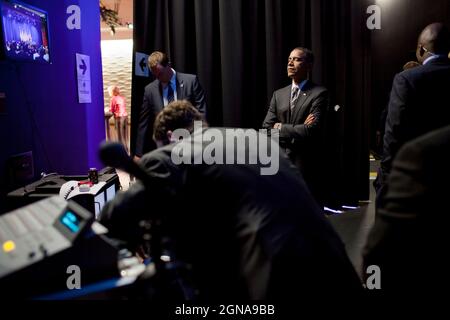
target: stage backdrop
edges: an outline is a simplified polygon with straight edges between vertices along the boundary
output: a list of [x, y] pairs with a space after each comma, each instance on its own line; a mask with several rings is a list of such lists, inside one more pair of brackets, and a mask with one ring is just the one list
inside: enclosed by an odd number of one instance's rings
[[[174, 68], [182, 72], [197, 73], [206, 92], [208, 105], [207, 114], [208, 121], [214, 126], [226, 126], [260, 128], [268, 107], [273, 91], [290, 83], [286, 75], [287, 56], [294, 47], [305, 46], [313, 50], [316, 57], [313, 80], [329, 88], [331, 96], [331, 115], [329, 149], [330, 164], [326, 169], [330, 178], [326, 183], [330, 185], [335, 184], [333, 198], [348, 203], [368, 198], [368, 175], [369, 169], [367, 105], [371, 95], [368, 88], [370, 60], [369, 56], [370, 32], [366, 27], [366, 8], [372, 2], [364, 0], [264, 0], [225, 0], [209, 1], [197, 0], [191, 1], [148, 0], [134, 2], [134, 50], [148, 54], [155, 50], [162, 50], [169, 54]], [[144, 88], [152, 79], [133, 76], [132, 119], [131, 147], [133, 151]], [[334, 111], [335, 104], [340, 106], [339, 112]]]

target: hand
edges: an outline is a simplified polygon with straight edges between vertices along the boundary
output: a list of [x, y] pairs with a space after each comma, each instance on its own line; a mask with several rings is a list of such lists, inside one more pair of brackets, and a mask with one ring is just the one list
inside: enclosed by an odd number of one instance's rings
[[304, 123], [304, 124], [308, 126], [312, 124], [315, 120], [315, 118], [313, 114], [309, 114]]
[[282, 125], [282, 123], [276, 123], [273, 125], [273, 129], [277, 129], [280, 130]]
[[136, 248], [136, 250], [135, 255], [138, 259], [140, 263], [144, 263], [144, 262], [149, 256], [146, 251], [143, 245], [141, 245]]
[[139, 161], [141, 157], [135, 155], [133, 158], [134, 162], [137, 162], [135, 163], [139, 162]]

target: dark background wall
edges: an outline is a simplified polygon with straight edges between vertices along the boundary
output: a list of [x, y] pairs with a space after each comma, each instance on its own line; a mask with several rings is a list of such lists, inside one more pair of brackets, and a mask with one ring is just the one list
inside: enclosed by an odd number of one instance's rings
[[[90, 167], [102, 168], [97, 156], [98, 145], [105, 135], [103, 105], [103, 91], [100, 46], [100, 22], [98, 1], [86, 0], [26, 0], [26, 2], [48, 12], [50, 25], [50, 40], [52, 64], [48, 65], [25, 62], [0, 61], [0, 92], [6, 93], [7, 114], [0, 114], [0, 135], [1, 139], [0, 166], [0, 191], [1, 195], [15, 187], [9, 176], [7, 165], [9, 158], [14, 155], [29, 151], [33, 152], [35, 175], [33, 179], [37, 179], [41, 172], [57, 172], [61, 174], [86, 174]], [[89, 55], [91, 66], [91, 87], [92, 103], [78, 104], [75, 53]], [[74, 4], [81, 7], [81, 30], [68, 30], [66, 26], [67, 7]], [[3, 205], [0, 199], [0, 210]]]

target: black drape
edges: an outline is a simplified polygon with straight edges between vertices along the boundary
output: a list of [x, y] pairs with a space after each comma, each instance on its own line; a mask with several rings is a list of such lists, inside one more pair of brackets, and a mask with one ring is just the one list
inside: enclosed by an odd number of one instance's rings
[[[368, 163], [367, 104], [370, 94], [368, 88], [369, 72], [369, 58], [366, 44], [370, 44], [369, 31], [365, 28], [367, 0], [192, 0], [136, 0], [134, 7], [134, 51], [149, 53], [155, 50], [168, 52], [175, 70], [197, 74], [206, 93], [208, 107], [207, 118], [211, 126], [225, 126], [259, 128], [266, 113], [273, 91], [290, 83], [286, 73], [287, 57], [293, 48], [299, 46], [309, 47], [314, 51], [316, 58], [312, 80], [330, 89], [331, 101], [329, 129], [329, 178], [328, 184], [338, 183], [333, 189], [333, 198], [346, 203], [368, 198]], [[139, 114], [144, 88], [152, 79], [133, 76], [132, 117], [131, 147], [133, 151]], [[335, 104], [340, 106], [339, 112], [335, 112]]]

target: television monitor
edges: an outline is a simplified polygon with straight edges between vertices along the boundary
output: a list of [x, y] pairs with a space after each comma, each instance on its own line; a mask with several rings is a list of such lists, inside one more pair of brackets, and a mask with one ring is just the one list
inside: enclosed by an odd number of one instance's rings
[[31, 61], [47, 63], [51, 62], [50, 56], [48, 16], [47, 12], [27, 4], [13, 0], [0, 0], [0, 24], [2, 40], [1, 43], [3, 55], [8, 59], [24, 61]]

